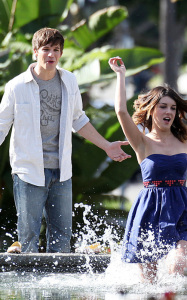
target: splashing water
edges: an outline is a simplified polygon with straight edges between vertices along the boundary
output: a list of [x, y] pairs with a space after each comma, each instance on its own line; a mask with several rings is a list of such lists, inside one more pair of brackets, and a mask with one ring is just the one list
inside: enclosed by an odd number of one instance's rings
[[[77, 252], [83, 253], [91, 251], [92, 253], [91, 248], [87, 248], [94, 243], [100, 245], [102, 246], [97, 249], [100, 252], [109, 252], [106, 250], [113, 251], [120, 246], [118, 244], [119, 239], [118, 234], [116, 230], [113, 226], [107, 224], [107, 223], [104, 217], [103, 218], [93, 214], [92, 209], [91, 211], [91, 206], [82, 204], [81, 202], [80, 204], [75, 204], [75, 210], [79, 207], [84, 209], [83, 213], [83, 217], [84, 225], [75, 236], [77, 236], [77, 242], [75, 243], [76, 251]], [[103, 233], [99, 237], [98, 232], [101, 231], [101, 227]], [[106, 209], [105, 214], [105, 218], [108, 214], [108, 211]]]
[[[0, 273], [0, 299], [59, 299], [110, 300], [149, 300], [153, 299], [164, 300], [185, 300], [187, 297], [187, 277], [176, 276], [168, 275], [166, 269], [165, 259], [159, 260], [158, 269], [158, 280], [153, 284], [146, 282], [142, 283], [139, 269], [137, 264], [124, 263], [121, 259], [121, 242], [116, 229], [112, 226], [107, 224], [105, 218], [101, 218], [93, 214], [90, 206], [81, 203], [75, 205], [75, 208], [80, 208], [84, 209], [83, 216], [84, 225], [75, 236], [77, 239], [76, 245], [79, 252], [83, 253], [90, 244], [99, 242], [101, 246], [100, 251], [104, 251], [109, 248], [111, 249], [111, 261], [105, 272], [101, 274], [93, 273], [91, 267], [87, 268], [88, 273], [80, 274], [58, 274], [54, 273], [46, 274], [28, 273], [24, 272], [20, 273], [12, 272]], [[103, 230], [102, 236], [97, 235], [100, 230], [101, 226]], [[87, 262], [89, 266], [89, 255]], [[150, 239], [154, 238], [150, 234]], [[104, 215], [107, 216], [107, 210]]]

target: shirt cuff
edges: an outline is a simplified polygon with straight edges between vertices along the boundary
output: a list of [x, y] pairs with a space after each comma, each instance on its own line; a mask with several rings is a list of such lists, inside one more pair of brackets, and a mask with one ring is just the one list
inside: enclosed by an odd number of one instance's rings
[[74, 120], [73, 125], [73, 132], [77, 132], [78, 131], [83, 127], [90, 121], [88, 117], [84, 114], [80, 116], [79, 119]]

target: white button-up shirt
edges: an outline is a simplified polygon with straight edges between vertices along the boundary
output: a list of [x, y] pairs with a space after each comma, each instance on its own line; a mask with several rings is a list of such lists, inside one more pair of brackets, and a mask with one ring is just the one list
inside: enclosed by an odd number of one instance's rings
[[[2, 144], [12, 125], [12, 130], [10, 142], [10, 162], [13, 174], [17, 174], [24, 181], [39, 186], [45, 186], [44, 167], [42, 142], [40, 128], [40, 102], [39, 87], [32, 75], [31, 68], [36, 64], [32, 64], [24, 73], [22, 73], [8, 82], [5, 87], [5, 92], [0, 105], [0, 144]], [[61, 115], [60, 120], [59, 145], [59, 157], [60, 181], [68, 180], [72, 175], [72, 164], [71, 160], [72, 148], [72, 130], [75, 132], [79, 130], [90, 121], [82, 109], [82, 100], [75, 76], [70, 72], [64, 69], [58, 68], [61, 77], [62, 95]]]

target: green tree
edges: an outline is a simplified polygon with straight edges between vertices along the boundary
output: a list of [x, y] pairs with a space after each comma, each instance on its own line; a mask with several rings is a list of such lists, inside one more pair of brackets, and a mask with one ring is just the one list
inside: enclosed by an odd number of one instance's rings
[[[106, 8], [99, 11], [90, 16], [87, 20], [81, 21], [72, 28], [64, 27], [61, 23], [67, 15], [67, 11], [72, 1], [63, 1], [63, 6], [61, 1], [49, 1], [45, 11], [43, 1], [37, 0], [30, 2], [25, 0], [13, 1], [8, 0], [6, 4], [9, 4], [9, 11], [2, 25], [2, 32], [4, 32], [4, 38], [2, 41], [2, 53], [7, 53], [0, 57], [3, 61], [1, 65], [2, 77], [4, 83], [10, 78], [16, 75], [27, 68], [28, 64], [32, 59], [32, 53], [30, 44], [33, 32], [43, 26], [55, 26], [60, 28], [66, 38], [65, 47], [61, 61], [61, 65], [65, 68], [75, 73], [82, 91], [86, 90], [94, 83], [103, 80], [107, 81], [112, 79], [115, 75], [110, 70], [108, 63], [108, 59], [112, 56], [119, 55], [127, 60], [127, 76], [134, 74], [147, 68], [152, 65], [163, 61], [163, 56], [158, 50], [154, 49], [138, 47], [133, 49], [115, 49], [110, 46], [97, 48], [92, 47], [93, 44], [104, 36], [114, 28], [128, 16], [127, 8], [119, 6]], [[102, 162], [106, 160], [106, 156], [104, 152], [99, 149], [96, 150], [93, 146], [76, 136], [74, 149], [80, 149], [81, 144], [82, 157], [79, 153], [79, 158], [85, 157], [85, 153], [87, 153], [87, 159], [90, 163], [90, 168], [84, 166], [80, 159], [80, 165], [78, 169], [83, 166], [81, 171], [82, 177], [78, 176], [75, 180], [78, 181], [77, 187], [80, 187], [80, 194], [86, 187], [95, 184], [101, 187], [97, 192], [111, 190], [124, 180], [126, 179], [126, 175], [120, 177], [115, 184], [109, 179], [112, 168], [117, 168], [115, 172], [120, 173], [118, 164], [110, 162], [108, 168], [103, 172], [106, 183], [102, 188], [101, 179], [90, 181], [90, 179], [99, 167]], [[105, 122], [98, 129], [108, 140], [122, 139], [123, 135], [119, 127], [116, 117], [112, 115], [111, 119], [107, 117]], [[0, 1], [2, 8], [6, 9], [4, 1]], [[73, 160], [76, 161], [77, 154], [75, 150]], [[25, 11], [24, 18], [21, 18], [21, 12]], [[86, 176], [88, 168], [90, 176]], [[74, 166], [75, 175], [78, 172]], [[94, 151], [95, 155], [90, 154]], [[10, 3], [13, 4], [11, 9]], [[130, 167], [131, 171], [134, 168]], [[100, 181], [100, 184], [95, 182]]]
[[186, 15], [187, 5], [187, 1], [183, 0], [178, 1], [176, 0], [162, 0], [158, 1], [150, 0], [118, 0], [119, 4], [128, 6], [129, 16], [128, 21], [130, 25], [130, 32], [134, 39], [136, 44], [143, 46], [149, 46], [159, 48], [166, 58], [161, 67], [163, 75], [163, 82], [165, 82], [177, 89], [177, 81], [180, 71], [181, 66], [186, 63], [186, 36], [187, 20]]
[[[110, 45], [102, 47], [102, 43], [101, 38], [110, 32], [121, 22], [128, 16], [127, 8], [121, 6], [109, 7], [93, 14], [89, 18], [78, 23], [72, 28], [68, 26], [65, 22], [72, 0], [63, 1], [59, 0], [35, 0], [31, 1], [23, 0], [16, 1], [8, 0], [6, 1], [0, 0], [0, 39], [1, 43], [0, 54], [0, 69], [1, 95], [3, 94], [4, 84], [10, 79], [26, 69], [32, 60], [32, 56], [31, 41], [33, 33], [40, 28], [46, 26], [56, 27], [62, 32], [66, 39], [65, 46], [62, 58], [60, 62], [61, 66], [75, 73], [77, 77], [80, 88], [83, 93], [87, 92], [93, 83], [102, 81], [109, 82], [115, 76], [111, 71], [108, 65], [108, 61], [109, 57], [119, 55], [127, 61], [127, 76], [135, 74], [155, 64], [162, 62], [164, 58], [161, 52], [156, 49], [141, 47], [136, 47], [132, 49], [116, 49]], [[128, 161], [121, 164], [108, 161], [105, 153], [88, 142], [81, 139], [78, 135], [73, 135], [73, 175], [74, 195], [77, 202], [94, 195], [110, 191], [119, 185], [132, 175], [138, 166], [135, 157]], [[102, 112], [97, 128], [101, 134], [111, 141], [125, 138], [113, 111], [106, 107]], [[11, 192], [11, 186], [10, 167], [8, 167], [8, 152], [9, 138], [7, 138], [0, 150], [0, 156], [2, 161], [0, 171], [0, 186]], [[6, 207], [6, 193], [2, 193], [0, 200], [0, 207]], [[90, 119], [94, 121], [94, 108], [87, 107]], [[93, 47], [97, 41], [100, 41], [101, 47]], [[133, 153], [130, 147], [124, 150], [129, 153]], [[132, 112], [132, 102], [129, 102], [130, 109]], [[127, 172], [122, 171], [124, 166]], [[104, 170], [100, 167], [105, 165]], [[23, 11], [24, 15], [22, 19]]]

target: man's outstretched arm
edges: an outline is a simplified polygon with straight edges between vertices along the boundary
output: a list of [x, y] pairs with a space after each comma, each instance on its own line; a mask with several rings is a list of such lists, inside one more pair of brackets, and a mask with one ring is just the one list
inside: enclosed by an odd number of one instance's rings
[[126, 159], [131, 157], [131, 156], [125, 153], [121, 148], [122, 145], [127, 145], [129, 144], [128, 141], [122, 141], [110, 142], [108, 141], [98, 133], [98, 131], [94, 128], [90, 122], [88, 122], [85, 126], [81, 128], [78, 132], [80, 135], [94, 144], [105, 151], [106, 153], [112, 160], [121, 162], [122, 161]]

